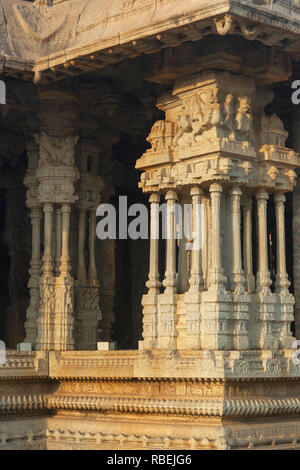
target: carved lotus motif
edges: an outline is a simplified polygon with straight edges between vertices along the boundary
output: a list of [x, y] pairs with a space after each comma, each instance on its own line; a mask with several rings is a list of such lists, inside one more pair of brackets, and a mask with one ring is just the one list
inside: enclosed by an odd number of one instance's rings
[[55, 33], [62, 28], [66, 21], [70, 6], [64, 2], [64, 3], [53, 6], [49, 6], [40, 0], [37, 0], [34, 4], [16, 3], [14, 7], [15, 14], [23, 29], [29, 34], [37, 40], [44, 41], [46, 40]]

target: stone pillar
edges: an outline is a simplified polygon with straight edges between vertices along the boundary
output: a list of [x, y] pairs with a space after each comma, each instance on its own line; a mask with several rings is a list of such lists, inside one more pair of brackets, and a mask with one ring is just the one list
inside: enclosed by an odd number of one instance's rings
[[167, 208], [167, 230], [166, 253], [166, 265], [165, 278], [163, 281], [163, 285], [165, 288], [165, 293], [170, 294], [174, 293], [176, 290], [177, 281], [176, 283], [176, 250], [175, 227], [175, 205], [177, 200], [177, 196], [175, 191], [170, 191], [166, 194]]
[[242, 265], [241, 237], [241, 213], [240, 204], [242, 192], [239, 187], [235, 187], [230, 191], [231, 201], [232, 229], [232, 270], [231, 283], [232, 291], [237, 294], [243, 294], [245, 291], [245, 280]]
[[232, 267], [231, 286], [233, 293], [233, 310], [235, 319], [234, 324], [234, 349], [246, 349], [249, 347], [248, 332], [248, 321], [249, 317], [248, 313], [250, 298], [245, 292], [245, 279], [242, 267], [241, 227], [241, 200], [242, 192], [240, 188], [236, 186], [230, 192], [231, 201], [232, 247]]
[[214, 290], [222, 292], [225, 292], [224, 284], [226, 281], [223, 271], [221, 261], [221, 248], [220, 225], [220, 208], [222, 189], [222, 185], [214, 183], [210, 186], [211, 202], [212, 231], [211, 234], [211, 262], [209, 280], [209, 290]]
[[43, 208], [44, 216], [44, 254], [42, 258], [42, 275], [40, 279], [40, 307], [37, 322], [37, 344], [36, 346], [37, 350], [51, 350], [53, 345], [52, 337], [53, 329], [52, 320], [55, 309], [55, 286], [53, 276], [52, 245], [53, 209], [53, 205], [49, 203], [45, 203]]
[[277, 248], [277, 260], [276, 285], [276, 292], [278, 293], [283, 292], [288, 293], [288, 289], [290, 284], [286, 270], [286, 253], [285, 230], [285, 204], [286, 198], [284, 194], [280, 193], [276, 193], [274, 199], [275, 203], [276, 217]]
[[62, 239], [62, 217], [61, 208], [59, 208], [55, 211], [56, 219], [56, 246], [55, 267], [55, 272], [56, 276], [59, 276], [60, 272], [60, 264], [62, 245], [61, 247]]
[[32, 256], [30, 264], [30, 279], [28, 285], [30, 292], [30, 303], [26, 313], [26, 321], [25, 325], [26, 337], [24, 341], [32, 344], [32, 348], [35, 349], [37, 336], [37, 327], [36, 322], [38, 314], [40, 301], [39, 286], [39, 281], [41, 270], [41, 245], [40, 241], [41, 233], [41, 223], [42, 213], [41, 209], [38, 205], [37, 207], [32, 207], [30, 217], [31, 217], [32, 231]]
[[157, 347], [158, 327], [157, 311], [158, 297], [160, 291], [161, 283], [159, 279], [159, 210], [160, 196], [156, 193], [152, 193], [149, 199], [150, 205], [150, 244], [149, 267], [149, 276], [146, 285], [148, 293], [142, 297], [143, 315], [143, 349], [151, 349]]
[[257, 292], [262, 292], [266, 294], [270, 293], [270, 287], [272, 283], [268, 266], [268, 243], [267, 220], [267, 201], [269, 198], [268, 193], [264, 190], [259, 190], [256, 196], [257, 202], [258, 226], [258, 260], [257, 285]]
[[77, 279], [82, 282], [86, 281], [86, 275], [85, 254], [85, 250], [86, 228], [86, 208], [79, 208], [78, 229], [78, 254], [77, 275]]
[[52, 247], [52, 236], [53, 214], [53, 205], [49, 203], [46, 203], [43, 208], [44, 216], [44, 254], [42, 260], [43, 260], [42, 269], [43, 275], [52, 275], [53, 273]]
[[244, 228], [243, 239], [244, 261], [244, 273], [245, 273], [247, 289], [248, 293], [251, 293], [255, 291], [255, 278], [253, 272], [253, 263], [252, 240], [252, 197], [246, 196], [243, 201], [243, 212]]
[[69, 242], [70, 220], [70, 215], [71, 209], [69, 204], [63, 204], [61, 209], [62, 217], [62, 234], [61, 253], [60, 274], [63, 276], [68, 276], [70, 272], [70, 267], [69, 246]]
[[258, 227], [258, 269], [256, 282], [257, 302], [255, 309], [255, 314], [254, 323], [252, 323], [252, 336], [254, 344], [251, 346], [261, 349], [278, 348], [278, 339], [274, 333], [275, 311], [276, 298], [271, 292], [270, 287], [272, 283], [268, 267], [268, 242], [267, 219], [267, 202], [269, 195], [264, 189], [260, 189], [256, 195], [257, 205]]
[[164, 293], [159, 296], [158, 303], [158, 348], [165, 349], [175, 349], [177, 336], [176, 325], [177, 283], [176, 274], [176, 250], [175, 227], [175, 215], [177, 196], [175, 191], [169, 190], [166, 195], [167, 207], [167, 229], [166, 252], [166, 266], [165, 277], [163, 281], [163, 285], [165, 288]]
[[211, 201], [211, 245], [210, 260], [209, 281], [208, 290], [202, 293], [201, 300], [201, 349], [234, 349], [234, 332], [232, 327], [234, 323], [234, 318], [230, 304], [232, 300], [231, 295], [227, 293], [224, 285], [226, 281], [226, 277], [224, 276], [221, 261], [221, 250], [220, 217], [222, 186], [214, 182], [210, 187]]
[[280, 332], [279, 342], [280, 340], [280, 347], [285, 348], [291, 347], [293, 340], [291, 329], [291, 323], [294, 319], [293, 311], [294, 309], [294, 297], [290, 294], [289, 289], [290, 284], [286, 270], [286, 252], [285, 229], [285, 204], [286, 198], [283, 193], [276, 193], [274, 199], [275, 203], [276, 219], [277, 249], [277, 264], [276, 281], [275, 285], [278, 298], [276, 305], [279, 316], [279, 323], [278, 327]]
[[193, 187], [191, 190], [192, 206], [192, 235], [191, 266], [189, 284], [189, 290], [185, 295], [184, 304], [185, 304], [186, 328], [185, 335], [181, 338], [180, 333], [177, 342], [179, 349], [199, 349], [201, 341], [200, 334], [200, 315], [201, 293], [203, 290], [202, 265], [203, 239], [203, 226], [204, 220], [201, 219], [202, 213], [201, 206], [203, 193], [202, 189], [198, 187]]
[[[293, 224], [292, 228], [293, 234], [293, 248], [294, 252], [293, 261], [294, 286], [295, 306], [295, 320], [296, 338], [300, 341], [300, 182], [299, 178], [300, 172], [298, 168], [297, 172], [298, 176], [295, 188], [293, 194]], [[293, 106], [293, 118], [292, 122], [293, 130], [292, 135], [293, 149], [300, 154], [300, 135], [299, 131], [300, 123], [300, 106]]]
[[193, 244], [193, 248], [191, 254], [191, 270], [189, 282], [190, 292], [194, 292], [197, 293], [203, 289], [202, 266], [202, 245], [203, 241], [202, 239], [203, 227], [200, 225], [204, 223], [201, 219], [201, 205], [203, 193], [202, 189], [198, 187], [194, 187], [191, 191], [192, 205], [192, 210]]
[[97, 280], [97, 273], [95, 257], [95, 253], [96, 231], [96, 208], [92, 208], [90, 212], [89, 225], [90, 225], [89, 240], [89, 280], [93, 282]]

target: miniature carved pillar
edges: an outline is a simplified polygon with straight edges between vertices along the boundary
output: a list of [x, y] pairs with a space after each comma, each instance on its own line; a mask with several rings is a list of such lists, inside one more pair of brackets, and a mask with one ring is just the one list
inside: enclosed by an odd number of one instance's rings
[[269, 198], [267, 191], [261, 190], [256, 194], [257, 203], [258, 225], [258, 261], [257, 284], [257, 292], [269, 293], [270, 289], [271, 281], [268, 266], [268, 250], [267, 215], [267, 201]]
[[200, 313], [201, 303], [201, 296], [203, 289], [202, 266], [202, 246], [203, 240], [202, 235], [203, 231], [202, 208], [201, 204], [203, 193], [202, 189], [198, 187], [191, 188], [192, 206], [192, 236], [193, 240], [191, 254], [191, 266], [189, 284], [189, 289], [185, 296], [185, 309], [181, 313], [181, 323], [182, 327], [177, 340], [178, 349], [200, 349], [201, 339], [200, 335], [201, 317]]
[[290, 284], [286, 270], [286, 255], [285, 232], [285, 203], [286, 199], [285, 195], [281, 193], [277, 193], [274, 198], [275, 204], [276, 215], [277, 241], [277, 262], [276, 285], [276, 292], [279, 293], [282, 291], [287, 291]]
[[69, 239], [70, 219], [70, 215], [71, 209], [69, 204], [63, 204], [61, 209], [62, 215], [62, 249], [61, 260], [60, 271], [61, 275], [67, 276], [70, 272], [70, 268], [69, 247]]
[[243, 203], [243, 209], [244, 231], [243, 237], [244, 259], [244, 271], [246, 279], [248, 293], [254, 292], [255, 288], [255, 279], [253, 273], [253, 266], [252, 243], [252, 197], [245, 197]]
[[175, 228], [175, 215], [177, 196], [175, 191], [168, 191], [166, 195], [167, 207], [167, 229], [166, 252], [166, 265], [165, 278], [163, 281], [163, 285], [165, 288], [164, 293], [159, 296], [158, 303], [158, 340], [157, 347], [163, 349], [176, 349], [177, 334], [176, 327], [176, 315], [177, 295], [176, 290], [177, 286], [176, 271], [176, 251]]
[[53, 213], [53, 205], [49, 203], [46, 203], [43, 208], [44, 216], [44, 251], [43, 260], [42, 271], [44, 275], [52, 275], [52, 271], [53, 267], [52, 262], [52, 235]]
[[188, 233], [189, 224], [188, 215], [188, 211], [184, 208], [189, 202], [184, 194], [184, 196], [182, 196], [180, 201], [180, 205], [177, 206], [181, 216], [180, 216], [178, 222], [177, 220], [176, 228], [180, 234], [179, 238], [178, 267], [177, 290], [179, 294], [184, 293], [188, 290], [189, 285], [188, 281], [189, 275], [189, 250], [187, 249], [188, 243], [188, 239], [192, 237]]
[[150, 245], [149, 268], [149, 276], [146, 285], [148, 293], [142, 297], [143, 313], [143, 349], [154, 349], [157, 345], [158, 329], [157, 308], [159, 291], [161, 286], [161, 283], [159, 279], [159, 210], [160, 196], [156, 193], [152, 193], [149, 199], [150, 203]]
[[231, 286], [233, 293], [232, 298], [233, 296], [234, 328], [233, 345], [235, 350], [246, 349], [249, 347], [248, 329], [247, 327], [249, 318], [248, 312], [250, 299], [249, 295], [245, 293], [245, 279], [242, 267], [241, 225], [241, 200], [242, 192], [239, 187], [234, 187], [230, 192], [231, 199], [232, 235], [232, 267]]
[[61, 210], [60, 208], [55, 211], [56, 217], [56, 246], [55, 267], [55, 274], [58, 276], [60, 273], [60, 263], [61, 253], [62, 245], [61, 247], [62, 239], [62, 215]]
[[220, 207], [222, 190], [222, 186], [215, 183], [210, 186], [211, 202], [211, 216], [212, 220], [211, 245], [211, 263], [209, 281], [209, 289], [220, 290], [218, 289], [225, 290], [224, 287], [225, 278], [223, 272], [221, 261], [221, 248], [220, 225]]
[[279, 335], [280, 346], [284, 348], [290, 348], [294, 339], [292, 336], [291, 327], [291, 323], [294, 319], [294, 297], [290, 294], [289, 289], [290, 284], [286, 269], [286, 253], [285, 230], [285, 204], [286, 198], [283, 193], [276, 193], [274, 199], [275, 203], [276, 219], [277, 247], [277, 267], [275, 287], [278, 298], [276, 305], [277, 311], [279, 311], [279, 325], [280, 337]]
[[201, 244], [202, 242], [201, 211], [200, 207], [203, 193], [202, 189], [198, 187], [194, 187], [191, 191], [192, 203], [192, 207], [193, 215], [192, 213], [193, 239], [193, 247], [191, 255], [191, 273], [189, 283], [190, 287], [190, 291], [197, 291], [203, 289], [203, 282], [201, 270], [201, 256], [202, 248]]
[[153, 193], [149, 198], [151, 208], [150, 233], [150, 252], [149, 273], [149, 277], [146, 285], [149, 290], [148, 294], [158, 295], [161, 284], [159, 280], [159, 207], [160, 197], [157, 193]]
[[167, 208], [167, 232], [166, 255], [166, 265], [165, 278], [163, 282], [163, 286], [165, 287], [165, 292], [171, 294], [175, 292], [176, 288], [176, 251], [175, 228], [175, 205], [177, 200], [177, 196], [175, 191], [170, 191], [166, 194]]
[[89, 244], [89, 280], [93, 281], [97, 280], [97, 273], [95, 255], [96, 230], [96, 208], [90, 210], [90, 223]]
[[26, 335], [25, 342], [31, 343], [33, 348], [35, 348], [36, 344], [37, 333], [36, 320], [39, 308], [39, 302], [40, 298], [39, 291], [39, 281], [41, 266], [41, 252], [40, 248], [41, 226], [41, 222], [42, 214], [40, 206], [36, 207], [32, 207], [30, 217], [31, 217], [32, 231], [32, 256], [30, 264], [30, 279], [28, 285], [30, 292], [30, 303], [27, 310], [25, 327]]
[[[299, 178], [300, 172], [298, 167], [297, 171], [298, 179], [293, 194], [293, 224], [292, 228], [293, 238], [293, 271], [294, 285], [295, 307], [295, 320], [296, 338], [300, 341], [300, 242], [300, 183]], [[292, 137], [293, 149], [300, 154], [300, 135], [299, 131], [300, 121], [300, 106], [293, 106], [293, 115], [292, 124], [293, 128]]]
[[257, 203], [258, 225], [258, 269], [256, 282], [257, 302], [255, 309], [255, 317], [258, 321], [258, 324], [252, 323], [253, 331], [257, 332], [253, 341], [252, 346], [259, 349], [279, 348], [279, 335], [275, 327], [276, 323], [276, 315], [275, 311], [276, 297], [271, 291], [270, 287], [272, 282], [270, 278], [270, 274], [268, 268], [268, 243], [267, 220], [267, 201], [269, 197], [267, 192], [262, 189], [256, 194]]
[[86, 209], [82, 208], [79, 209], [78, 230], [78, 255], [77, 276], [78, 280], [82, 282], [86, 280], [86, 276], [85, 253], [85, 248], [86, 226]]
[[37, 350], [51, 350], [52, 346], [52, 337], [51, 318], [54, 313], [55, 305], [55, 290], [53, 282], [52, 242], [53, 214], [53, 205], [49, 203], [45, 203], [43, 208], [44, 216], [44, 254], [42, 260], [42, 275], [40, 279], [40, 305], [39, 314], [37, 320], [37, 342], [36, 346]]
[[231, 201], [232, 227], [232, 250], [233, 248], [232, 257], [233, 261], [232, 270], [232, 276], [231, 281], [232, 289], [235, 293], [240, 294], [245, 292], [245, 288], [244, 286], [245, 280], [242, 267], [241, 237], [241, 213], [240, 204], [242, 192], [239, 187], [235, 187], [230, 191]]
[[220, 209], [222, 188], [220, 184], [214, 183], [210, 186], [211, 202], [211, 264], [209, 274], [209, 285], [208, 290], [203, 292], [201, 296], [201, 322], [200, 326], [201, 340], [201, 349], [234, 349], [233, 337], [234, 314], [230, 313], [230, 306], [231, 296], [226, 290], [224, 286], [226, 279], [223, 273], [221, 261], [221, 238]]

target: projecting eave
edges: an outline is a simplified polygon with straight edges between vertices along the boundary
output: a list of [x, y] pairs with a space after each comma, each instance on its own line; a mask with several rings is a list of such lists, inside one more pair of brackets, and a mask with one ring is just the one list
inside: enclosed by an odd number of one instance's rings
[[173, 47], [189, 41], [196, 41], [210, 34], [228, 35], [237, 34], [251, 40], [259, 40], [265, 44], [285, 48], [294, 59], [300, 57], [300, 2], [292, 0], [292, 10], [285, 0], [277, 0], [272, 9], [270, 5], [257, 5], [251, 0], [190, 0], [186, 2], [179, 0], [94, 0], [54, 0], [54, 5], [45, 11], [38, 8], [38, 0], [34, 3], [20, 0], [2, 0], [2, 7], [0, 11], [0, 38], [2, 53], [0, 60], [4, 73], [30, 80], [34, 74], [37, 81], [42, 76], [47, 79], [57, 79], [102, 69], [126, 59], [157, 52], [162, 48]]

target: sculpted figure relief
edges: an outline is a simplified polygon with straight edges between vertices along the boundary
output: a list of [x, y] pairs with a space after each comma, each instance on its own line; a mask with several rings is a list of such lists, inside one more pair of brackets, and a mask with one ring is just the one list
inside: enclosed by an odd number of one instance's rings
[[[233, 140], [253, 142], [252, 127], [251, 100], [251, 96], [239, 96], [232, 93], [228, 93], [224, 90], [215, 87], [208, 89], [201, 93], [197, 93], [182, 102], [182, 113], [177, 116], [177, 128], [173, 142], [173, 146], [180, 145], [193, 144], [203, 139], [216, 137], [221, 138], [225, 138]], [[212, 129], [216, 130], [216, 134], [210, 134]]]
[[74, 164], [74, 148], [78, 140], [78, 136], [72, 136], [60, 138], [56, 137], [52, 137], [48, 135], [44, 132], [39, 135], [35, 135], [35, 140], [40, 146], [40, 157], [39, 166], [40, 168], [52, 166], [65, 166], [72, 167]]

